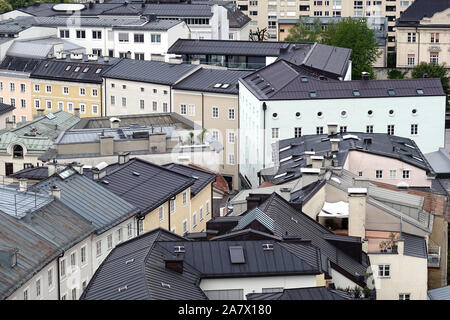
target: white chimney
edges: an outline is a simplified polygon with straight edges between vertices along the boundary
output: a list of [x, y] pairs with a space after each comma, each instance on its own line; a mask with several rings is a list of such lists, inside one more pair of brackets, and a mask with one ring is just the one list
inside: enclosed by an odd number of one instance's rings
[[329, 123], [327, 124], [328, 130], [328, 134], [329, 136], [334, 135], [336, 135], [337, 134], [338, 124], [334, 123]]
[[27, 190], [27, 180], [26, 178], [23, 178], [19, 179], [19, 191], [24, 192], [28, 191]]
[[123, 164], [128, 162], [129, 160], [129, 158], [130, 152], [120, 152], [118, 156], [118, 160], [119, 164]]
[[105, 162], [101, 162], [95, 166], [92, 170], [93, 174], [93, 180], [97, 180], [101, 179], [106, 176], [106, 170], [108, 166], [109, 165]]
[[112, 117], [108, 120], [110, 120], [110, 127], [113, 128], [119, 128], [120, 122], [121, 120], [119, 118], [115, 117]]
[[312, 168], [319, 168], [323, 167], [324, 157], [322, 156], [311, 156]]
[[331, 147], [331, 151], [334, 152], [339, 151], [339, 145], [340, 139], [332, 139], [334, 138], [330, 139]]
[[71, 53], [70, 55], [70, 59], [77, 60], [81, 60], [83, 58], [83, 54], [81, 53]]
[[75, 162], [72, 163], [72, 168], [80, 174], [82, 175], [83, 173], [83, 164]]
[[48, 169], [48, 175], [49, 177], [56, 173], [56, 167], [57, 163], [55, 162], [50, 162], [46, 164], [46, 165]]
[[361, 237], [361, 239], [365, 239], [365, 230], [366, 212], [366, 208], [367, 188], [348, 188], [349, 217], [348, 222], [348, 235], [350, 236]]
[[61, 192], [60, 188], [59, 188], [55, 185], [53, 185], [50, 189], [50, 195], [56, 198], [57, 199], [61, 199]]
[[306, 151], [304, 152], [306, 159], [306, 164], [307, 166], [312, 164], [312, 161], [311, 156], [316, 154], [315, 153], [314, 151]]
[[88, 54], [88, 61], [97, 61], [98, 59], [98, 55], [94, 54]]

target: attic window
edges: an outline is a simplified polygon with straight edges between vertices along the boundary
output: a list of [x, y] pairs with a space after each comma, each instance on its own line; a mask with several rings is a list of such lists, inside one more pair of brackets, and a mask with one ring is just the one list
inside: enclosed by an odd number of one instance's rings
[[220, 83], [216, 83], [214, 86], [214, 88], [219, 88], [223, 85]]
[[416, 89], [417, 94], [422, 95], [424, 93], [423, 90], [424, 89]]
[[305, 82], [304, 83], [308, 82], [308, 78], [306, 77], [301, 77], [301, 82]]
[[395, 90], [393, 89], [388, 89], [388, 93], [390, 96], [394, 96], [395, 94]]
[[65, 70], [65, 71], [69, 71], [71, 68], [71, 66], [67, 66]]
[[126, 291], [128, 288], [126, 284], [125, 286], [118, 288], [118, 292]]
[[314, 91], [310, 92], [309, 93], [310, 97], [317, 97], [317, 93]]
[[264, 244], [262, 246], [264, 251], [274, 250], [273, 249], [273, 244], [269, 243]]
[[103, 69], [99, 68], [96, 70], [96, 74], [99, 74], [102, 70]]
[[231, 85], [229, 84], [224, 84], [220, 87], [222, 88], [226, 88], [225, 89], [229, 87]]
[[78, 72], [80, 69], [80, 67], [76, 67], [74, 71], [74, 72]]
[[353, 95], [356, 96], [360, 96], [360, 94], [359, 90], [353, 90]]
[[87, 73], [85, 72], [89, 71], [89, 67], [86, 67], [83, 71], [83, 73]]
[[239, 246], [230, 246], [229, 248], [231, 263], [236, 264], [245, 263], [245, 259], [243, 249], [243, 247]]

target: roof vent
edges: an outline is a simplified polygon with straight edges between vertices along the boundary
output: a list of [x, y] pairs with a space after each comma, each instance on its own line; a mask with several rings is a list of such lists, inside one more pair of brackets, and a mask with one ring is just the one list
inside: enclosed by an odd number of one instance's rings
[[291, 188], [288, 188], [284, 187], [279, 189], [281, 190], [279, 191], [284, 192], [290, 192], [291, 190]]
[[174, 253], [184, 253], [185, 251], [185, 247], [183, 246], [174, 246]]
[[118, 292], [122, 292], [127, 290], [128, 288], [126, 284], [125, 286], [118, 288]]
[[135, 176], [140, 176], [140, 173], [136, 172], [131, 173]]
[[292, 217], [291, 216], [291, 220], [295, 222], [296, 223], [298, 223], [298, 220], [297, 220]]
[[361, 75], [362, 80], [369, 80], [370, 78], [370, 73], [368, 72], [362, 72]]
[[134, 262], [134, 258], [128, 260], [124, 263], [127, 265], [130, 263], [133, 263]]
[[171, 288], [170, 284], [169, 284], [162, 282], [161, 281], [161, 286], [165, 288]]
[[273, 251], [273, 244], [269, 243], [266, 243], [262, 245], [264, 251]]

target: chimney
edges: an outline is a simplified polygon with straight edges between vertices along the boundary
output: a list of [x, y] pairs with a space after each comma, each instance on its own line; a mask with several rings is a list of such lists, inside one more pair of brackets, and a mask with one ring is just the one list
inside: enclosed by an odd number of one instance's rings
[[397, 254], [402, 255], [404, 255], [404, 239], [401, 238], [395, 241], [395, 242], [397, 245]]
[[369, 80], [370, 78], [370, 73], [368, 72], [363, 72], [365, 71], [361, 72], [361, 76], [362, 80]]
[[0, 265], [1, 265], [9, 269], [11, 269], [17, 265], [17, 255], [18, 249], [13, 249], [11, 250], [0, 250]]
[[80, 174], [82, 175], [83, 173], [83, 164], [76, 162], [72, 162], [72, 168]]
[[165, 268], [176, 272], [179, 273], [183, 273], [183, 257], [179, 256], [175, 256], [171, 257], [167, 257], [164, 259], [165, 263]]
[[19, 191], [22, 192], [26, 192], [27, 190], [27, 179], [25, 178], [20, 178], [19, 181]]
[[89, 9], [92, 9], [94, 7], [94, 3], [92, 2], [93, 1], [89, 2]]
[[118, 160], [119, 164], [123, 164], [128, 162], [129, 160], [130, 152], [120, 152], [118, 156]]
[[131, 59], [131, 51], [128, 51], [126, 54], [126, 58], [129, 59]]
[[74, 108], [74, 115], [79, 118], [80, 116], [80, 108]]
[[61, 189], [59, 188], [55, 185], [53, 185], [50, 189], [50, 195], [56, 198], [57, 199], [61, 199]]
[[334, 123], [329, 123], [328, 125], [327, 123], [328, 131], [328, 136], [332, 136], [337, 134], [338, 124]]
[[365, 228], [366, 212], [366, 208], [367, 188], [348, 188], [349, 217], [348, 220], [348, 235], [351, 236], [361, 237], [361, 239], [365, 239]]
[[301, 188], [303, 188], [309, 185], [318, 181], [319, 179], [320, 169], [318, 168], [302, 168], [300, 169], [301, 175]]
[[339, 145], [340, 139], [330, 139], [331, 146], [331, 150], [332, 152], [336, 152], [339, 151]]
[[103, 135], [99, 137], [100, 143], [100, 154], [103, 156], [109, 155], [113, 155], [114, 153], [114, 137], [112, 136], [105, 136]]
[[105, 62], [109, 62], [109, 56], [103, 56], [103, 61]]
[[47, 163], [47, 165], [46, 165], [48, 169], [48, 175], [49, 177], [56, 173], [56, 167], [57, 163], [55, 161]]
[[315, 153], [314, 151], [305, 151], [304, 153], [306, 157], [306, 164], [307, 166], [312, 165], [312, 161], [311, 156], [316, 154]]
[[6, 123], [5, 129], [8, 130], [14, 129], [14, 122], [7, 120]]
[[167, 133], [153, 133], [148, 135], [149, 142], [148, 147], [149, 145], [149, 151], [153, 152], [162, 153], [166, 152], [167, 143], [166, 134]]
[[311, 156], [312, 166], [312, 168], [319, 168], [323, 167], [324, 157], [322, 156]]
[[119, 118], [113, 117], [109, 119], [110, 123], [110, 127], [113, 128], [119, 128], [120, 122], [121, 120]]

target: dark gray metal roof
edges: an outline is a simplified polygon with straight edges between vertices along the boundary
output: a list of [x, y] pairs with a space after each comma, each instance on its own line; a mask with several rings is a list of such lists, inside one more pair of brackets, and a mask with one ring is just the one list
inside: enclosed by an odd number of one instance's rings
[[[201, 68], [185, 78], [173, 86], [174, 89], [209, 92], [231, 94], [238, 94], [237, 84], [239, 79], [248, 75], [252, 72], [249, 71], [223, 70]], [[222, 85], [218, 87], [214, 86], [218, 84]], [[226, 88], [221, 88], [225, 84]]]
[[260, 223], [269, 230], [269, 231], [274, 232], [274, 220], [268, 216], [258, 208], [252, 208], [254, 209], [248, 211], [239, 221], [235, 228], [232, 230], [241, 230], [248, 226], [251, 222], [256, 221]]
[[18, 249], [17, 258], [17, 265], [11, 269], [0, 264], [0, 299], [5, 299], [26, 282], [50, 262], [65, 250], [71, 247], [86, 237], [95, 230], [91, 223], [82, 217], [58, 200], [54, 200], [45, 206], [29, 214], [24, 218], [20, 220], [0, 212], [0, 249]]
[[[135, 206], [141, 210], [141, 215], [145, 215], [155, 209], [195, 183], [196, 179], [179, 173], [172, 170], [146, 161], [138, 158], [133, 158], [123, 165], [117, 167], [114, 171], [108, 172], [106, 177], [98, 181], [98, 185], [120, 197]], [[139, 177], [133, 174], [134, 172], [139, 173]], [[109, 182], [106, 185], [105, 181]]]
[[194, 183], [191, 187], [191, 194], [196, 195], [200, 192], [207, 186], [215, 181], [216, 175], [213, 173], [202, 170], [190, 166], [180, 165], [182, 164], [169, 163], [162, 166], [173, 171], [195, 179]]
[[32, 180], [42, 180], [47, 178], [48, 176], [48, 168], [45, 166], [42, 166], [38, 167], [32, 167], [21, 170], [16, 172], [11, 175], [9, 175], [9, 177], [18, 179], [23, 178], [24, 178]]
[[27, 72], [28, 73], [33, 71], [39, 63], [41, 61], [40, 59], [11, 56], [6, 55], [0, 65], [0, 69], [6, 70], [13, 71]]
[[[330, 79], [321, 80], [316, 77], [312, 77], [304, 70], [291, 63], [281, 59], [243, 78], [242, 82], [259, 100], [297, 100], [332, 99], [348, 98], [359, 99], [381, 97], [409, 97], [432, 96], [445, 96], [440, 79], [436, 78], [407, 79], [393, 80], [363, 80], [341, 81]], [[317, 71], [320, 66], [328, 69], [329, 65], [328, 62], [318, 62], [325, 59], [319, 58], [317, 63], [311, 63], [312, 69]], [[395, 95], [390, 95], [388, 91], [390, 89], [395, 90]], [[359, 96], [354, 96], [354, 90], [359, 90]], [[315, 92], [317, 97], [311, 97], [309, 92]], [[418, 94], [417, 89], [422, 89], [423, 94]], [[301, 81], [305, 76], [308, 82]], [[337, 69], [330, 69], [337, 73]]]
[[74, 211], [92, 223], [96, 229], [96, 233], [99, 234], [137, 214], [140, 211], [134, 206], [122, 198], [109, 191], [101, 185], [80, 174], [69, 168], [67, 172], [68, 178], [62, 178], [60, 173], [52, 176], [36, 184], [32, 187], [32, 191], [49, 192], [50, 188], [55, 185], [61, 190], [61, 201]]
[[[359, 151], [399, 160], [424, 170], [428, 173], [434, 174], [434, 172], [427, 160], [413, 140], [397, 136], [380, 133], [347, 132], [337, 134], [329, 137], [328, 135], [305, 135], [301, 137], [282, 140], [279, 141], [279, 159], [283, 159], [292, 156], [292, 158], [283, 162], [276, 173], [272, 176], [267, 176], [266, 179], [275, 184], [278, 184], [293, 180], [301, 176], [299, 168], [306, 167], [306, 160], [305, 151], [314, 151], [316, 156], [324, 156], [328, 153], [335, 156], [333, 159], [337, 161], [339, 166], [343, 166], [346, 160], [349, 151]], [[338, 152], [331, 152], [331, 145], [330, 138], [340, 139]], [[287, 174], [283, 176], [277, 176], [284, 173]], [[351, 137], [355, 135], [358, 139]], [[371, 139], [369, 144], [367, 139]], [[290, 148], [283, 150], [289, 146]]]
[[334, 233], [329, 230], [305, 214], [298, 211], [285, 200], [274, 192], [259, 208], [274, 220], [275, 224], [275, 235], [283, 236], [288, 235], [294, 235], [299, 236], [303, 239], [311, 240], [312, 245], [320, 249], [322, 256], [323, 269], [329, 273], [327, 260], [334, 263], [353, 276], [356, 281], [359, 281], [359, 277], [364, 276], [368, 265], [367, 256], [361, 251], [361, 245], [359, 245], [359, 251], [355, 249], [354, 244], [351, 245], [351, 249], [343, 251], [342, 247], [343, 243], [341, 241], [339, 246], [333, 241], [326, 239]]
[[326, 287], [308, 287], [310, 288], [305, 288], [285, 289], [281, 292], [277, 293], [256, 293], [248, 294], [247, 297], [248, 300], [350, 300], [351, 298], [344, 293], [346, 292], [338, 292], [338, 290], [327, 289]]
[[112, 78], [126, 80], [172, 85], [178, 81], [181, 78], [196, 69], [198, 66], [187, 64], [172, 64], [163, 62], [128, 59], [123, 59], [114, 66], [103, 73], [103, 78]]
[[425, 238], [411, 234], [406, 233], [402, 233], [402, 237], [404, 240], [404, 255], [427, 259], [428, 254], [427, 256], [427, 246]]
[[444, 11], [450, 7], [450, 0], [415, 0], [400, 16], [396, 21], [396, 26], [413, 26], [420, 25], [420, 21], [424, 18], [431, 18], [435, 13]]
[[14, 106], [2, 103], [0, 103], [0, 115], [2, 115], [11, 111], [15, 110], [15, 107]]
[[450, 300], [450, 285], [448, 286], [446, 286], [430, 290], [428, 290], [428, 296], [429, 300]]
[[185, 3], [169, 4], [162, 3], [160, 4], [146, 4], [143, 13], [144, 15], [153, 14], [159, 17], [210, 17], [213, 15], [210, 6], [206, 4], [189, 4]]

